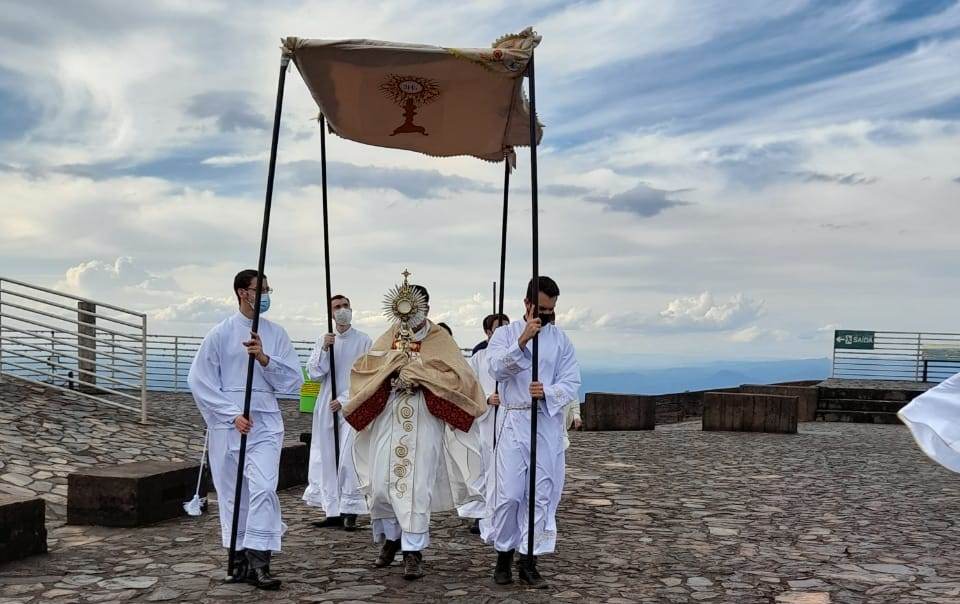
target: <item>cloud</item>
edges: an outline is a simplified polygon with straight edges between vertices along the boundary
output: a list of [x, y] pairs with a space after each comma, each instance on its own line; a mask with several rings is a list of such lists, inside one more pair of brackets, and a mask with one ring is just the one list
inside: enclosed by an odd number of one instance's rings
[[222, 320], [237, 310], [237, 300], [228, 297], [220, 298], [205, 296], [192, 296], [184, 302], [167, 306], [151, 312], [152, 318], [161, 321], [184, 323], [206, 323], [213, 324]]
[[688, 202], [670, 198], [674, 195], [690, 189], [668, 190], [657, 189], [642, 183], [630, 190], [607, 197], [599, 196], [588, 197], [587, 200], [601, 204], [608, 211], [631, 213], [644, 218], [653, 217], [671, 208], [692, 205]]
[[859, 173], [837, 174], [830, 174], [813, 171], [792, 172], [792, 174], [798, 177], [804, 182], [822, 182], [846, 185], [869, 185], [878, 181], [875, 177], [867, 177]]
[[254, 109], [251, 95], [244, 91], [214, 91], [199, 94], [192, 97], [188, 102], [186, 108], [186, 113], [191, 116], [203, 119], [214, 118], [220, 132], [232, 132], [251, 129], [256, 130], [265, 130], [271, 126], [267, 118]]
[[725, 303], [718, 303], [710, 292], [704, 292], [696, 296], [677, 298], [668, 303], [665, 308], [654, 315], [646, 315], [639, 313], [606, 314], [596, 321], [596, 325], [600, 327], [632, 329], [654, 333], [690, 333], [732, 330], [752, 322], [764, 313], [764, 301], [754, 300], [741, 293], [736, 294]]
[[139, 266], [133, 257], [123, 256], [118, 258], [112, 263], [95, 260], [83, 262], [66, 270], [64, 280], [57, 284], [60, 288], [90, 296], [97, 296], [101, 299], [108, 298], [118, 290], [131, 289], [160, 292], [178, 291], [179, 287], [173, 279], [156, 275]]
[[953, 178], [953, 182], [960, 184], [960, 176]]
[[789, 335], [788, 331], [777, 329], [767, 329], [756, 326], [751, 326], [735, 332], [729, 336], [729, 340], [738, 343], [754, 343], [762, 340], [766, 340], [778, 342], [784, 341]]
[[[460, 193], [468, 191], [499, 192], [500, 188], [484, 182], [460, 176], [444, 174], [437, 170], [431, 170], [363, 165], [334, 161], [327, 161], [328, 185], [332, 187], [370, 189], [393, 189], [410, 199], [419, 200], [435, 197], [449, 193]], [[321, 162], [312, 160], [299, 160], [284, 165], [278, 170], [282, 178], [286, 178], [295, 186], [301, 187], [321, 184]]]

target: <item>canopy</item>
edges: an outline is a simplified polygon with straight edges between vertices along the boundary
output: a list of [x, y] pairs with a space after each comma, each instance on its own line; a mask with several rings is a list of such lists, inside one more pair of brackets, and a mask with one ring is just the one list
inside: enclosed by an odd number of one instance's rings
[[[529, 123], [530, 113], [521, 85], [527, 64], [541, 38], [530, 27], [520, 33], [501, 37], [488, 49], [452, 48], [361, 39], [343, 40], [325, 40], [288, 37], [283, 42], [284, 53], [292, 58], [332, 132], [344, 138], [371, 145], [411, 150], [433, 156], [471, 155], [488, 161], [500, 161], [512, 154], [512, 147], [530, 145]], [[542, 129], [538, 123], [537, 142], [542, 138]]]

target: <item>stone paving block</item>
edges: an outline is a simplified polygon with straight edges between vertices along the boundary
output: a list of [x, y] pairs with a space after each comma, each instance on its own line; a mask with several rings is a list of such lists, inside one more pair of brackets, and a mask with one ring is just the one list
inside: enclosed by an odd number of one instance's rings
[[650, 396], [603, 393], [586, 393], [585, 404], [581, 406], [581, 414], [584, 431], [613, 431], [654, 430], [656, 422], [656, 399]]
[[756, 394], [722, 393], [708, 393], [705, 398], [702, 426], [703, 431], [737, 431], [752, 432], [797, 433], [797, 421], [798, 397]]
[[45, 503], [43, 499], [12, 496], [0, 494], [0, 562], [7, 562], [47, 552], [47, 532], [45, 526]]
[[[199, 465], [193, 462], [142, 461], [133, 463], [87, 468], [68, 475], [67, 523], [75, 525], [93, 524], [102, 526], [131, 527], [154, 523], [184, 515], [183, 502], [191, 499], [195, 492]], [[201, 497], [205, 496], [210, 484], [205, 480], [201, 486]]]

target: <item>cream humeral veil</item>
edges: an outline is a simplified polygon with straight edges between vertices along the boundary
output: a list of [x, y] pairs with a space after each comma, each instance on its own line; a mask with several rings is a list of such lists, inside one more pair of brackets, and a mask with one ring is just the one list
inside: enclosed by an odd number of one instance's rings
[[420, 343], [419, 354], [411, 359], [402, 351], [393, 349], [397, 336], [397, 327], [392, 327], [379, 337], [369, 352], [356, 361], [352, 368], [349, 401], [343, 410], [346, 420], [358, 430], [365, 428], [385, 406], [392, 379], [398, 377], [423, 389], [431, 413], [456, 428], [468, 431], [473, 419], [483, 414], [487, 410], [486, 398], [472, 370], [454, 341], [446, 332], [431, 323], [428, 335]]

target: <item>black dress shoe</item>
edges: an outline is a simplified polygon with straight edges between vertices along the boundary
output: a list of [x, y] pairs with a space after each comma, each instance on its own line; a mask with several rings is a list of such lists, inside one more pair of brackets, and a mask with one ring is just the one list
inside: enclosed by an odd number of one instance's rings
[[414, 580], [422, 578], [425, 574], [422, 568], [422, 553], [418, 551], [414, 552], [403, 552], [403, 559], [404, 565], [403, 578], [407, 580]]
[[401, 540], [397, 539], [398, 540], [385, 540], [375, 564], [376, 567], [386, 567], [393, 563], [397, 554], [401, 548]]
[[497, 552], [498, 555], [494, 575], [494, 580], [497, 585], [506, 585], [513, 582], [512, 571], [512, 564], [515, 550], [511, 550], [507, 552]]
[[481, 534], [480, 525], [480, 519], [475, 519], [475, 520], [472, 526], [470, 527], [469, 532], [472, 534], [476, 535], [480, 535]]
[[259, 589], [266, 590], [278, 590], [281, 585], [281, 581], [273, 577], [267, 567], [252, 569], [248, 572], [247, 582]]
[[344, 516], [343, 528], [346, 532], [352, 532], [357, 530], [357, 514], [348, 514]]
[[225, 578], [225, 583], [241, 583], [246, 582], [249, 569], [249, 565], [244, 550], [235, 552], [235, 559], [232, 573]]
[[518, 567], [518, 575], [521, 582], [535, 589], [545, 589], [550, 586], [541, 576], [536, 567], [536, 555], [532, 559], [525, 555], [521, 555], [518, 559], [517, 565]]
[[341, 516], [334, 516], [332, 517], [328, 517], [321, 521], [316, 521], [311, 523], [313, 527], [322, 528], [339, 528], [344, 526], [344, 518]]

